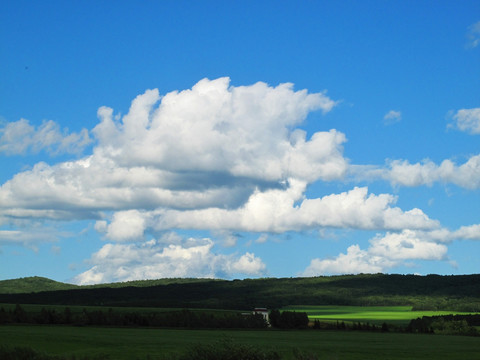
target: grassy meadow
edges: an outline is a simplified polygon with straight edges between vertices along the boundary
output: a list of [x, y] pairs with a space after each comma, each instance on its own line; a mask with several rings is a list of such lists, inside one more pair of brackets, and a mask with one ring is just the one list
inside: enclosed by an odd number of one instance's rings
[[317, 320], [326, 322], [343, 321], [347, 323], [357, 322], [364, 323], [368, 322], [372, 324], [380, 325], [384, 322], [398, 326], [406, 326], [413, 319], [420, 318], [424, 316], [436, 316], [454, 314], [458, 315], [471, 314], [466, 312], [444, 311], [412, 311], [412, 306], [320, 306], [305, 306], [300, 305], [296, 306], [288, 306], [281, 309], [284, 310], [302, 312], [306, 312], [310, 320]]
[[415, 334], [325, 331], [285, 331], [269, 330], [265, 331], [205, 330], [184, 330], [162, 329], [78, 327], [64, 326], [35, 326], [20, 325], [16, 326], [0, 326], [0, 345], [29, 347], [47, 354], [78, 357], [87, 356], [114, 359], [169, 359], [175, 354], [179, 354], [193, 344], [213, 344], [223, 339], [230, 339], [236, 343], [274, 349], [285, 359], [293, 359], [294, 349], [317, 355], [319, 359], [349, 359], [354, 360], [379, 358], [380, 359], [446, 359], [450, 360], [461, 359], [480, 359], [480, 338], [456, 336], [439, 336]]

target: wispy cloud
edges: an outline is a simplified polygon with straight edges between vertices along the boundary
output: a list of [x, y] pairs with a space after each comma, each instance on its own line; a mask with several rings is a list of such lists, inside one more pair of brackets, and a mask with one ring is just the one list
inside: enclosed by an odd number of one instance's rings
[[82, 152], [84, 148], [92, 142], [86, 129], [82, 129], [80, 133], [69, 133], [67, 129], [62, 131], [57, 123], [51, 120], [45, 121], [38, 127], [31, 125], [29, 121], [25, 119], [21, 119], [15, 122], [11, 122], [7, 123], [0, 128], [0, 153], [7, 155], [22, 155], [28, 153], [37, 153], [43, 150], [53, 155], [65, 153], [73, 154]]
[[474, 135], [480, 134], [480, 108], [474, 108], [470, 109], [461, 109], [456, 112], [453, 117], [455, 121], [454, 127], [458, 128], [460, 130], [468, 133]]
[[59, 238], [64, 237], [66, 233], [59, 231], [57, 228], [36, 222], [26, 221], [22, 221], [22, 226], [16, 229], [0, 229], [0, 246], [5, 245], [21, 245], [34, 251], [38, 251], [38, 245], [45, 243], [56, 242]]
[[373, 166], [353, 165], [349, 167], [349, 175], [356, 180], [365, 180], [369, 181], [382, 180], [388, 181], [394, 186], [404, 186], [408, 187], [427, 186], [431, 186], [435, 183], [448, 183], [456, 185], [466, 189], [476, 189], [480, 188], [480, 154], [471, 156], [467, 161], [462, 164], [456, 164], [453, 160], [447, 159], [438, 164], [428, 159], [421, 162], [411, 163], [407, 160], [393, 160], [388, 162], [386, 166]]
[[470, 26], [468, 29], [467, 36], [467, 47], [470, 48], [476, 48], [480, 43], [480, 21], [478, 21]]
[[400, 111], [392, 110], [389, 111], [389, 112], [385, 114], [383, 120], [385, 125], [391, 125], [395, 123], [400, 122], [402, 117]]

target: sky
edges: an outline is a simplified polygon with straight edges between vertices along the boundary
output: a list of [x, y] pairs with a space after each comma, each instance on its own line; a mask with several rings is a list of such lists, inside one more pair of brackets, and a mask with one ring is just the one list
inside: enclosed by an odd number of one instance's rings
[[267, 277], [289, 277], [368, 273], [431, 274], [479, 274], [480, 268], [480, 2], [474, 1], [187, 1], [40, 1], [9, 0], [0, 2], [0, 280], [39, 275], [63, 282], [86, 284], [178, 277], [237, 279]]

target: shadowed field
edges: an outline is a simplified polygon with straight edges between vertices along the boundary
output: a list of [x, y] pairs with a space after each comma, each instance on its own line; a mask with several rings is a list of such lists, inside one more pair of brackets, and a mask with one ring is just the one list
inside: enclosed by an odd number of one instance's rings
[[446, 359], [450, 360], [461, 359], [479, 359], [480, 338], [455, 336], [438, 336], [415, 334], [347, 332], [329, 331], [278, 331], [272, 330], [264, 331], [190, 330], [77, 327], [61, 326], [0, 326], [0, 345], [27, 346], [39, 351], [55, 355], [96, 356], [102, 355], [111, 359], [167, 359], [175, 354], [179, 354], [193, 344], [212, 344], [221, 339], [230, 339], [239, 344], [245, 344], [274, 349], [285, 359], [291, 359], [295, 349], [316, 354], [321, 359], [403, 359]]

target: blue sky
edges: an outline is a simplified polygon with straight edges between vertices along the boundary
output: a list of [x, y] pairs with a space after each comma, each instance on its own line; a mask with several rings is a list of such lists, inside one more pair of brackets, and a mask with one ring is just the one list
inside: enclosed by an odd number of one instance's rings
[[480, 3], [476, 1], [245, 1], [239, 2], [217, 1], [3, 1], [0, 10], [0, 280], [35, 275], [81, 284], [169, 277], [211, 277], [224, 278], [312, 276], [351, 273], [469, 274], [479, 272], [480, 234]]

